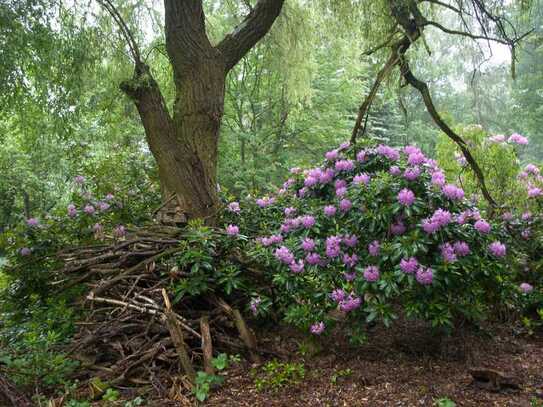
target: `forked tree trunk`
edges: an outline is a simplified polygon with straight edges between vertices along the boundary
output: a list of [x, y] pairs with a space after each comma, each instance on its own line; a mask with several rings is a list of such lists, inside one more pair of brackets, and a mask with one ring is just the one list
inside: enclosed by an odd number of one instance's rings
[[187, 218], [203, 218], [212, 223], [218, 207], [217, 178], [218, 145], [220, 125], [223, 113], [226, 75], [234, 65], [268, 32], [281, 10], [284, 0], [260, 0], [244, 20], [215, 47], [211, 44], [206, 34], [202, 0], [165, 0], [166, 47], [173, 68], [176, 97], [171, 115], [168, 110], [161, 92], [148, 67], [140, 60], [136, 61], [134, 78], [121, 84], [121, 89], [134, 100], [144, 126], [147, 141], [156, 160], [163, 189], [163, 197], [169, 196], [171, 191], [176, 194], [178, 202]]

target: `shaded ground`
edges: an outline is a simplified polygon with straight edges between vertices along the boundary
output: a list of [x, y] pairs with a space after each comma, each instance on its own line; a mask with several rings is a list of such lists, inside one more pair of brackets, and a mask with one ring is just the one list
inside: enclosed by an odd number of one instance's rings
[[[218, 406], [432, 406], [438, 399], [447, 397], [459, 406], [543, 406], [543, 336], [527, 338], [514, 335], [512, 331], [494, 327], [484, 332], [465, 334], [441, 341], [431, 336], [424, 327], [410, 326], [391, 333], [379, 329], [370, 334], [368, 345], [352, 349], [344, 340], [337, 337], [328, 338], [323, 341], [322, 350], [313, 357], [301, 357], [298, 351], [301, 338], [293, 332], [269, 333], [265, 346], [272, 344], [274, 349], [295, 351], [294, 360], [304, 363], [306, 372], [305, 379], [299, 384], [276, 391], [258, 392], [248, 371], [249, 366], [239, 366], [230, 370], [225, 385], [209, 399], [209, 405]], [[517, 377], [522, 389], [494, 392], [474, 386], [468, 369], [473, 366], [494, 368]], [[332, 376], [345, 369], [351, 369], [352, 373], [346, 377], [339, 378], [333, 383]]]

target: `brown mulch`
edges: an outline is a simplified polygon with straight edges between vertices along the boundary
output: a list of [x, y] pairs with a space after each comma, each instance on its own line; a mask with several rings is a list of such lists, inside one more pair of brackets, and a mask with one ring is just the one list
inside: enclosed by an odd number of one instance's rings
[[[298, 333], [284, 328], [280, 333], [277, 329], [259, 333], [260, 342], [283, 353], [287, 352], [292, 355], [290, 360], [304, 364], [306, 373], [303, 382], [275, 391], [257, 391], [249, 371], [251, 367], [247, 364], [229, 369], [225, 384], [211, 396], [207, 405], [215, 406], [434, 406], [437, 400], [445, 397], [455, 402], [457, 406], [543, 406], [543, 336], [527, 337], [515, 335], [512, 330], [497, 326], [487, 327], [486, 331], [462, 333], [453, 337], [441, 339], [434, 337], [426, 327], [406, 324], [393, 330], [376, 329], [368, 334], [368, 344], [356, 347], [350, 346], [346, 340], [339, 335], [332, 335], [320, 341], [320, 351], [315, 355], [302, 357], [299, 352], [299, 345], [305, 338]], [[519, 380], [520, 390], [508, 389], [493, 391], [475, 385], [469, 371], [472, 366], [496, 369]], [[352, 373], [346, 377], [339, 378], [333, 384], [331, 378], [338, 370], [351, 369]]]

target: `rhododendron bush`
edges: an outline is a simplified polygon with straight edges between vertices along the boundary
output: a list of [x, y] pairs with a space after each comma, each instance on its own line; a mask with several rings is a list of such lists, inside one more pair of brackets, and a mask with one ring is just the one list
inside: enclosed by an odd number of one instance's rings
[[[274, 196], [229, 203], [226, 214], [227, 230], [232, 239], [239, 233], [253, 237], [252, 255], [266, 266], [274, 285], [273, 300], [285, 312], [286, 320], [319, 335], [341, 320], [348, 320], [354, 336], [359, 335], [365, 323], [381, 319], [387, 326], [400, 312], [430, 321], [436, 327], [453, 327], [458, 319], [476, 320], [485, 317], [494, 307], [506, 307], [526, 292], [525, 286], [520, 287], [510, 261], [508, 228], [505, 224], [485, 218], [460, 187], [446, 182], [443, 171], [417, 148], [412, 146], [398, 149], [383, 145], [355, 149], [346, 144], [327, 153], [322, 166], [306, 170], [292, 169], [292, 175]], [[258, 306], [252, 305], [253, 312], [258, 313]], [[267, 296], [262, 292], [257, 301]]]

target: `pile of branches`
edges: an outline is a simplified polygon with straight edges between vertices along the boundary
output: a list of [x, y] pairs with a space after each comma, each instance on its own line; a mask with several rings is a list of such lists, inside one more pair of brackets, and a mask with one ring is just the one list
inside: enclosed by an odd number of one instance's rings
[[69, 350], [71, 356], [82, 361], [82, 367], [88, 378], [97, 377], [111, 386], [128, 384], [153, 386], [158, 394], [167, 394], [171, 397], [172, 382], [177, 380], [176, 386], [190, 388], [194, 383], [196, 370], [203, 370], [210, 375], [214, 373], [212, 361], [213, 355], [222, 352], [246, 354], [254, 364], [260, 362], [255, 335], [248, 327], [235, 302], [229, 303], [215, 293], [183, 298], [172, 304], [172, 293], [169, 289], [174, 281], [188, 277], [189, 273], [178, 269], [171, 260], [182, 248], [183, 228], [169, 226], [151, 226], [136, 230], [121, 241], [116, 241], [109, 245], [82, 247], [66, 250], [59, 254], [65, 265], [62, 273], [64, 280], [57, 283], [63, 288], [77, 284], [86, 284], [89, 288], [83, 299], [86, 318], [80, 322], [78, 332]]

